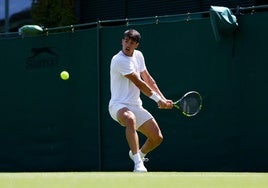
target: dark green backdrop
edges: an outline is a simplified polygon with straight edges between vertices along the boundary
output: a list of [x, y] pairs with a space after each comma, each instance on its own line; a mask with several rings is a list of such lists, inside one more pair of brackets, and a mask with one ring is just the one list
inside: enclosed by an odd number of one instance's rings
[[[148, 68], [166, 97], [176, 100], [184, 93], [190, 90], [198, 90], [203, 95], [204, 105], [200, 114], [192, 118], [186, 118], [174, 110], [159, 110], [153, 101], [143, 96], [144, 106], [152, 112], [162, 129], [164, 141], [160, 147], [148, 155], [150, 162], [146, 165], [150, 171], [268, 171], [267, 125], [266, 108], [268, 104], [266, 97], [268, 77], [266, 73], [268, 55], [267, 50], [268, 12], [242, 16], [238, 18], [239, 27], [234, 34], [224, 38], [219, 42], [215, 41], [209, 18], [203, 18], [191, 20], [178, 20], [166, 18], [156, 24], [154, 20], [143, 22], [130, 22], [128, 26], [100, 27], [71, 33], [51, 34], [44, 36], [0, 40], [1, 64], [0, 153], [0, 171], [131, 171], [133, 166], [128, 156], [128, 147], [126, 143], [124, 129], [110, 118], [107, 108], [110, 96], [109, 85], [109, 66], [111, 57], [120, 50], [122, 33], [128, 28], [136, 28], [143, 35], [139, 50], [143, 51]], [[70, 71], [70, 79], [66, 81], [60, 80], [59, 75], [62, 70]], [[145, 138], [141, 136], [141, 142]]]

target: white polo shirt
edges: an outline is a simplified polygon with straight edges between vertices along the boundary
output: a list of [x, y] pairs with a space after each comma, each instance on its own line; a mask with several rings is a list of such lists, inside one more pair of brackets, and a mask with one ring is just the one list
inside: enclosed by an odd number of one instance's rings
[[146, 70], [146, 67], [143, 55], [139, 50], [134, 50], [134, 52], [132, 56], [131, 57], [127, 56], [121, 51], [114, 56], [113, 57], [111, 61], [110, 70], [110, 84], [111, 98], [109, 104], [109, 106], [120, 103], [123, 104], [138, 105], [142, 105], [142, 102], [140, 98], [140, 92], [139, 88], [135, 87], [137, 86], [124, 76], [133, 72], [137, 72], [139, 76], [142, 71]]

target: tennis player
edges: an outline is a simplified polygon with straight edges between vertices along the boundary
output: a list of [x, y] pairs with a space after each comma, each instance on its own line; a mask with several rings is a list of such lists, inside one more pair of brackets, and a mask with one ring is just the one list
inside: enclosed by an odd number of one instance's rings
[[[124, 127], [125, 127], [125, 131], [126, 139], [130, 148], [129, 155], [134, 162], [134, 172], [147, 172], [147, 170], [143, 163], [145, 159], [146, 154], [153, 150], [162, 142], [163, 138], [161, 131], [155, 119], [147, 110], [143, 108], [140, 96], [140, 92], [155, 101], [160, 109], [171, 109], [173, 106], [173, 101], [166, 99], [159, 89], [155, 81], [149, 73], [146, 67], [144, 58], [141, 51], [137, 50], [141, 37], [140, 33], [134, 29], [125, 30], [122, 40], [122, 50], [112, 57], [110, 68], [110, 80], [111, 98], [109, 104], [109, 112], [112, 118]], [[147, 139], [140, 149], [139, 144], [139, 140], [137, 132], [138, 131], [145, 135]]]

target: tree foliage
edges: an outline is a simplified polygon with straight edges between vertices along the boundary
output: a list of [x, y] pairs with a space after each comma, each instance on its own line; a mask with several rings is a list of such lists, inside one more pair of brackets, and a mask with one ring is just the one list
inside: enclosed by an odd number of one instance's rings
[[33, 0], [32, 5], [31, 15], [32, 15], [33, 24], [40, 25], [48, 28], [55, 27], [71, 25], [78, 23], [75, 14], [75, 0]]

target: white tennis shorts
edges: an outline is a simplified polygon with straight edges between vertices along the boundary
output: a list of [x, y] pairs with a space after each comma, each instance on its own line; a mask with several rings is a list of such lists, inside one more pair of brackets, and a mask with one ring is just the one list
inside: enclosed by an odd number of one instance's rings
[[144, 123], [150, 119], [151, 119], [155, 118], [150, 114], [152, 113], [149, 112], [141, 106], [139, 105], [133, 105], [119, 104], [115, 104], [110, 106], [109, 107], [109, 112], [112, 118], [119, 123], [120, 123], [117, 118], [117, 112], [121, 109], [125, 107], [129, 109], [129, 110], [133, 112], [136, 117], [136, 129], [137, 129]]

